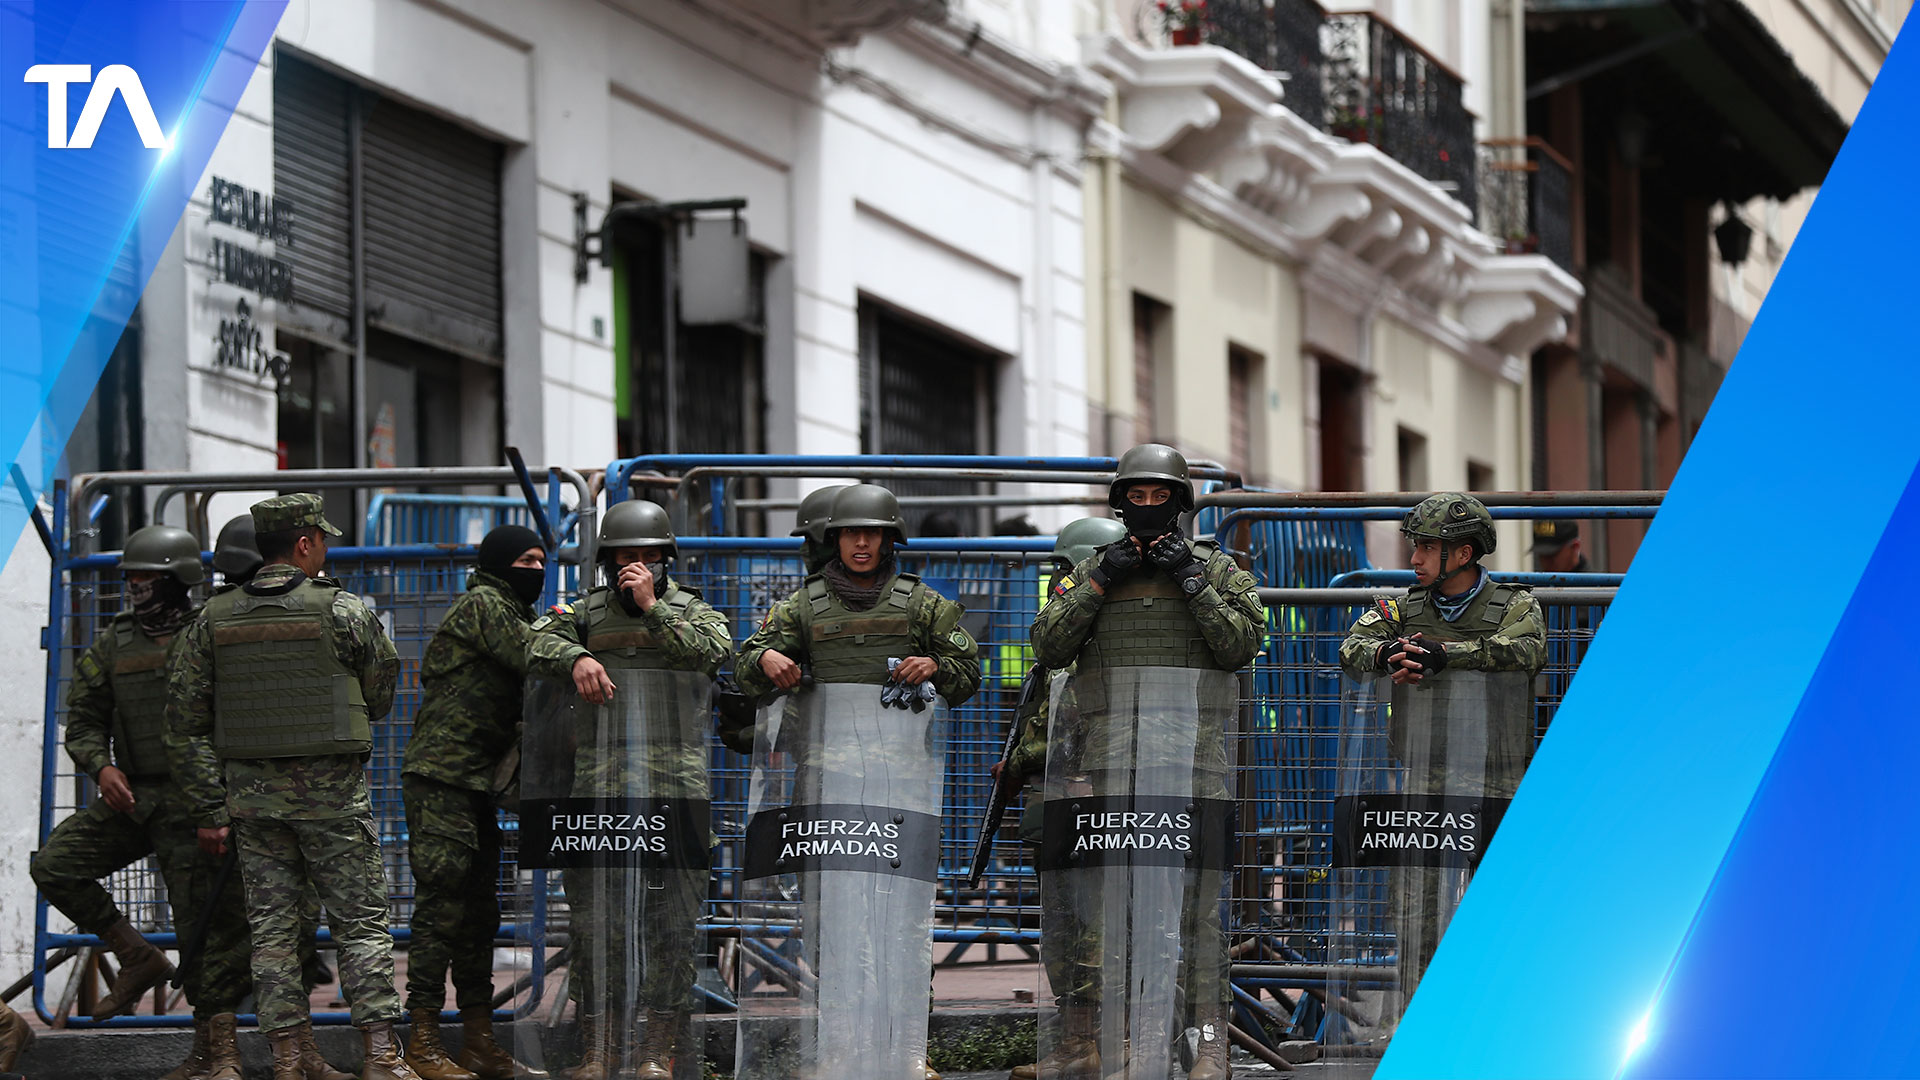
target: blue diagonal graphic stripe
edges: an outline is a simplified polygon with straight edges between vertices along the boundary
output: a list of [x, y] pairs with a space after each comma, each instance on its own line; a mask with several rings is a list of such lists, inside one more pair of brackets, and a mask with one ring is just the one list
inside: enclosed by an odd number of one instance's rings
[[[0, 343], [0, 452], [9, 453], [36, 491], [44, 487], [101, 373], [285, 8], [285, 0], [38, 0], [0, 4]], [[110, 65], [132, 68], [169, 145], [163, 150], [146, 146], [123, 99], [113, 101], [90, 147], [50, 148], [50, 127], [62, 124], [54, 143], [66, 141], [92, 88], [86, 80], [69, 84], [64, 118], [51, 106], [49, 86], [23, 78], [32, 66], [42, 65], [83, 65], [96, 80]], [[10, 485], [0, 495], [0, 560], [25, 522], [26, 507]]]
[[[1888, 414], [1911, 353], [1909, 252], [1920, 249], [1920, 206], [1894, 193], [1920, 164], [1909, 129], [1920, 99], [1911, 34], [1896, 43], [1635, 563], [1380, 1068], [1380, 1078], [1609, 1077], [1627, 1065], [1636, 1034], [1660, 1025], [1660, 990], [1920, 455], [1920, 423]], [[1694, 1032], [1663, 1029], [1663, 1046], [1675, 1051]], [[1878, 960], [1912, 964], [1912, 953]]]

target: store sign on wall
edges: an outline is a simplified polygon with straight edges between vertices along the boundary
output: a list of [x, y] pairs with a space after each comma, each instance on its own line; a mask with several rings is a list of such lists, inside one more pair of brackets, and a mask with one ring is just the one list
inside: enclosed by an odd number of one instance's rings
[[215, 340], [216, 348], [215, 360], [216, 366], [238, 373], [257, 377], [270, 376], [277, 382], [285, 381], [291, 363], [286, 354], [267, 350], [262, 331], [252, 323], [252, 310], [243, 297], [237, 301], [233, 318], [222, 318]]
[[[274, 242], [291, 246], [295, 241], [293, 229], [294, 211], [290, 203], [217, 176], [210, 179], [211, 221]], [[264, 299], [292, 302], [294, 296], [293, 269], [289, 263], [217, 236], [212, 240], [209, 260], [213, 279], [252, 292]]]

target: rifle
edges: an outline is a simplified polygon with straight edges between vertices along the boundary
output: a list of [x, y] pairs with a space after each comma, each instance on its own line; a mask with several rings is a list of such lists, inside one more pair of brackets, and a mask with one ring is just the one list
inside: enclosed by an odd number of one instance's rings
[[169, 984], [175, 989], [181, 988], [186, 974], [197, 961], [203, 951], [213, 917], [238, 861], [237, 836], [229, 833], [228, 848], [213, 887], [196, 919], [191, 934], [180, 954], [180, 961]]
[[1034, 664], [1024, 678], [1008, 729], [1000, 758], [1002, 768], [986, 807], [969, 871], [968, 887], [978, 887], [990, 856], [991, 846], [1002, 825], [1007, 809], [1024, 785], [1024, 777], [1017, 777], [1007, 766], [1019, 742], [1022, 719], [1040, 687], [1051, 682], [1050, 673], [1043, 667]]

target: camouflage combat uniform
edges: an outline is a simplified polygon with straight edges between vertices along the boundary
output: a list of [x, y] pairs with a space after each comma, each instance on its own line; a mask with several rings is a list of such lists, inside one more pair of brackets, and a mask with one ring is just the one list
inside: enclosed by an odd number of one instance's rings
[[[1089, 923], [1066, 890], [1058, 888], [1053, 874], [1039, 875], [1041, 909], [1041, 958], [1052, 994], [1074, 1001], [1092, 1001], [1098, 998], [1099, 940], [1098, 927]], [[1051, 730], [1056, 723], [1078, 720], [1070, 667], [1065, 673], [1057, 696], [1043, 690], [1015, 716], [1021, 732], [1007, 766], [1019, 776], [1031, 778], [1018, 828], [1021, 841], [1037, 853], [1043, 838], [1044, 785], [1038, 782], [1044, 775]]]
[[[260, 1028], [269, 1033], [304, 1024], [309, 1012], [298, 959], [299, 898], [310, 879], [325, 905], [340, 957], [341, 984], [356, 1026], [398, 1019], [401, 1005], [393, 987], [386, 883], [364, 770], [371, 744], [370, 725], [391, 710], [398, 674], [397, 653], [377, 620], [361, 601], [330, 578], [309, 578], [290, 564], [266, 565], [246, 586], [216, 596], [205, 615], [181, 634], [171, 668], [169, 751], [197, 827], [233, 826], [253, 932], [253, 964]], [[310, 666], [276, 679], [296, 658]], [[304, 691], [306, 706], [284, 704]], [[246, 756], [250, 747], [270, 756]]]
[[[1445, 643], [1446, 667], [1427, 679], [1446, 679], [1450, 670], [1538, 672], [1546, 661], [1546, 638], [1542, 610], [1526, 588], [1487, 580], [1455, 620], [1447, 620], [1432, 601], [1430, 586], [1415, 586], [1400, 600], [1381, 598], [1354, 623], [1340, 647], [1341, 665], [1356, 680], [1379, 679], [1387, 674], [1379, 652], [1386, 643], [1415, 634]], [[1406, 777], [1407, 791], [1462, 791], [1509, 799], [1515, 794], [1535, 743], [1529, 700], [1499, 716], [1488, 716], [1484, 755], [1467, 762], [1448, 762], [1443, 755], [1421, 754], [1427, 775]], [[1452, 894], [1459, 871], [1445, 867], [1408, 866], [1392, 868], [1388, 876], [1390, 909], [1397, 928], [1412, 947], [1398, 950], [1402, 1002], [1410, 999], [1433, 956], [1452, 905], [1441, 900]], [[1407, 760], [1403, 749], [1414, 736], [1405, 730], [1405, 718], [1395, 709], [1388, 719], [1388, 746], [1397, 761]], [[1448, 770], [1465, 766], [1466, 778], [1448, 776]]]
[[[900, 612], [906, 619], [904, 639], [889, 653], [878, 643], [847, 663], [813, 664], [813, 676], [820, 681], [869, 683], [877, 686], [887, 682], [886, 656], [926, 655], [939, 667], [930, 681], [951, 708], [969, 700], [979, 688], [981, 675], [977, 644], [959, 624], [965, 610], [909, 574], [896, 574], [882, 586], [880, 602], [860, 615], [880, 616], [882, 607]], [[749, 696], [765, 695], [776, 689], [760, 667], [761, 656], [770, 648], [803, 665], [812, 660], [816, 645], [837, 647], [858, 637], [879, 639], [884, 633], [864, 628], [869, 619], [851, 620], [823, 617], [846, 610], [821, 574], [814, 574], [791, 596], [773, 607], [760, 628], [741, 647], [735, 663], [735, 679]]]
[[495, 769], [517, 740], [531, 632], [531, 610], [500, 577], [479, 570], [442, 620], [422, 660], [423, 701], [404, 754], [402, 788], [409, 833], [409, 856], [415, 883], [406, 1008], [441, 1011], [450, 967], [459, 1009], [492, 1008], [492, 945], [501, 921], [498, 888], [501, 836], [491, 792]]
[[[1149, 731], [1105, 731], [1103, 702], [1088, 700], [1087, 688], [1105, 669], [1138, 666], [1238, 670], [1259, 655], [1265, 636], [1265, 612], [1255, 592], [1256, 580], [1210, 542], [1182, 540], [1202, 564], [1201, 589], [1190, 598], [1160, 569], [1144, 560], [1131, 576], [1108, 586], [1103, 596], [1089, 578], [1103, 557], [1099, 551], [1060, 580], [1032, 626], [1031, 638], [1037, 661], [1054, 669], [1075, 665], [1078, 726], [1084, 740], [1070, 755], [1091, 766], [1087, 780], [1092, 794], [1127, 794], [1135, 783], [1132, 775], [1102, 775], [1097, 763], [1103, 758], [1127, 759], [1126, 744], [1148, 742]], [[1225, 1004], [1230, 1000], [1225, 934], [1220, 922], [1217, 879], [1194, 873], [1183, 900], [1179, 976], [1190, 1008]], [[1230, 793], [1224, 729], [1216, 734], [1204, 733], [1197, 741], [1199, 756], [1193, 763], [1192, 794], [1200, 798], [1227, 799]], [[1099, 897], [1061, 896], [1051, 907], [1077, 912], [1062, 936], [1093, 935], [1102, 918]], [[1076, 1005], [1098, 995], [1098, 973], [1097, 968], [1069, 976], [1063, 1000]], [[1071, 952], [1075, 958], [1098, 957], [1101, 943], [1080, 938]], [[1221, 710], [1198, 701], [1203, 725], [1222, 724]], [[1145, 730], [1149, 717], [1137, 718]]]
[[[708, 872], [698, 869], [569, 868], [563, 871], [572, 931], [570, 994], [588, 1016], [620, 1016], [637, 1005], [658, 1014], [686, 1011], [694, 980], [695, 928], [707, 891]], [[622, 674], [651, 670], [695, 672], [711, 680], [732, 650], [727, 617], [670, 577], [656, 585], [657, 600], [646, 613], [629, 613], [611, 587], [596, 588], [584, 599], [535, 621], [528, 674], [570, 686], [573, 665], [590, 654], [605, 667], [616, 688], [613, 706], [620, 706], [622, 689], [635, 690]], [[642, 714], [639, 746], [629, 745], [620, 732], [583, 729], [576, 733], [573, 793], [581, 798], [633, 794], [708, 799], [706, 714], [694, 717]], [[600, 723], [609, 706], [576, 708], [576, 721], [590, 728]], [[640, 972], [602, 970], [608, 960], [639, 956]], [[627, 920], [644, 912], [639, 949], [632, 948]]]
[[[77, 661], [69, 691], [65, 746], [79, 771], [96, 779], [106, 765], [115, 764], [126, 774], [137, 803], [129, 813], [114, 811], [100, 797], [56, 826], [32, 862], [32, 875], [46, 899], [85, 932], [101, 934], [123, 915], [98, 880], [154, 854], [183, 946], [210, 898], [221, 860], [198, 849], [192, 805], [172, 778], [164, 743], [166, 727], [166, 665], [169, 645], [180, 635], [154, 639], [129, 612], [118, 615]], [[198, 1019], [235, 1011], [250, 988], [248, 929], [241, 891], [230, 883], [218, 900], [198, 961], [184, 973], [183, 987]]]

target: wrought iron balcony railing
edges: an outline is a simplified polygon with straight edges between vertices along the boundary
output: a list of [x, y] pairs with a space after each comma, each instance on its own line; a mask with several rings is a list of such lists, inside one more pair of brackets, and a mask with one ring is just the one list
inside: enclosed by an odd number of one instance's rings
[[[1367, 13], [1326, 14], [1314, 0], [1207, 0], [1200, 33], [1181, 36], [1187, 42], [1202, 40], [1237, 53], [1265, 69], [1286, 74], [1285, 105], [1317, 128], [1353, 141], [1370, 143], [1474, 209], [1478, 201], [1473, 116], [1464, 106], [1462, 79], [1386, 21]], [[1141, 9], [1143, 38], [1170, 42], [1158, 0], [1146, 0]]]
[[1479, 175], [1478, 224], [1481, 230], [1505, 245], [1508, 254], [1541, 253], [1570, 273], [1574, 273], [1572, 243], [1571, 163], [1538, 137], [1493, 139], [1483, 143]]

